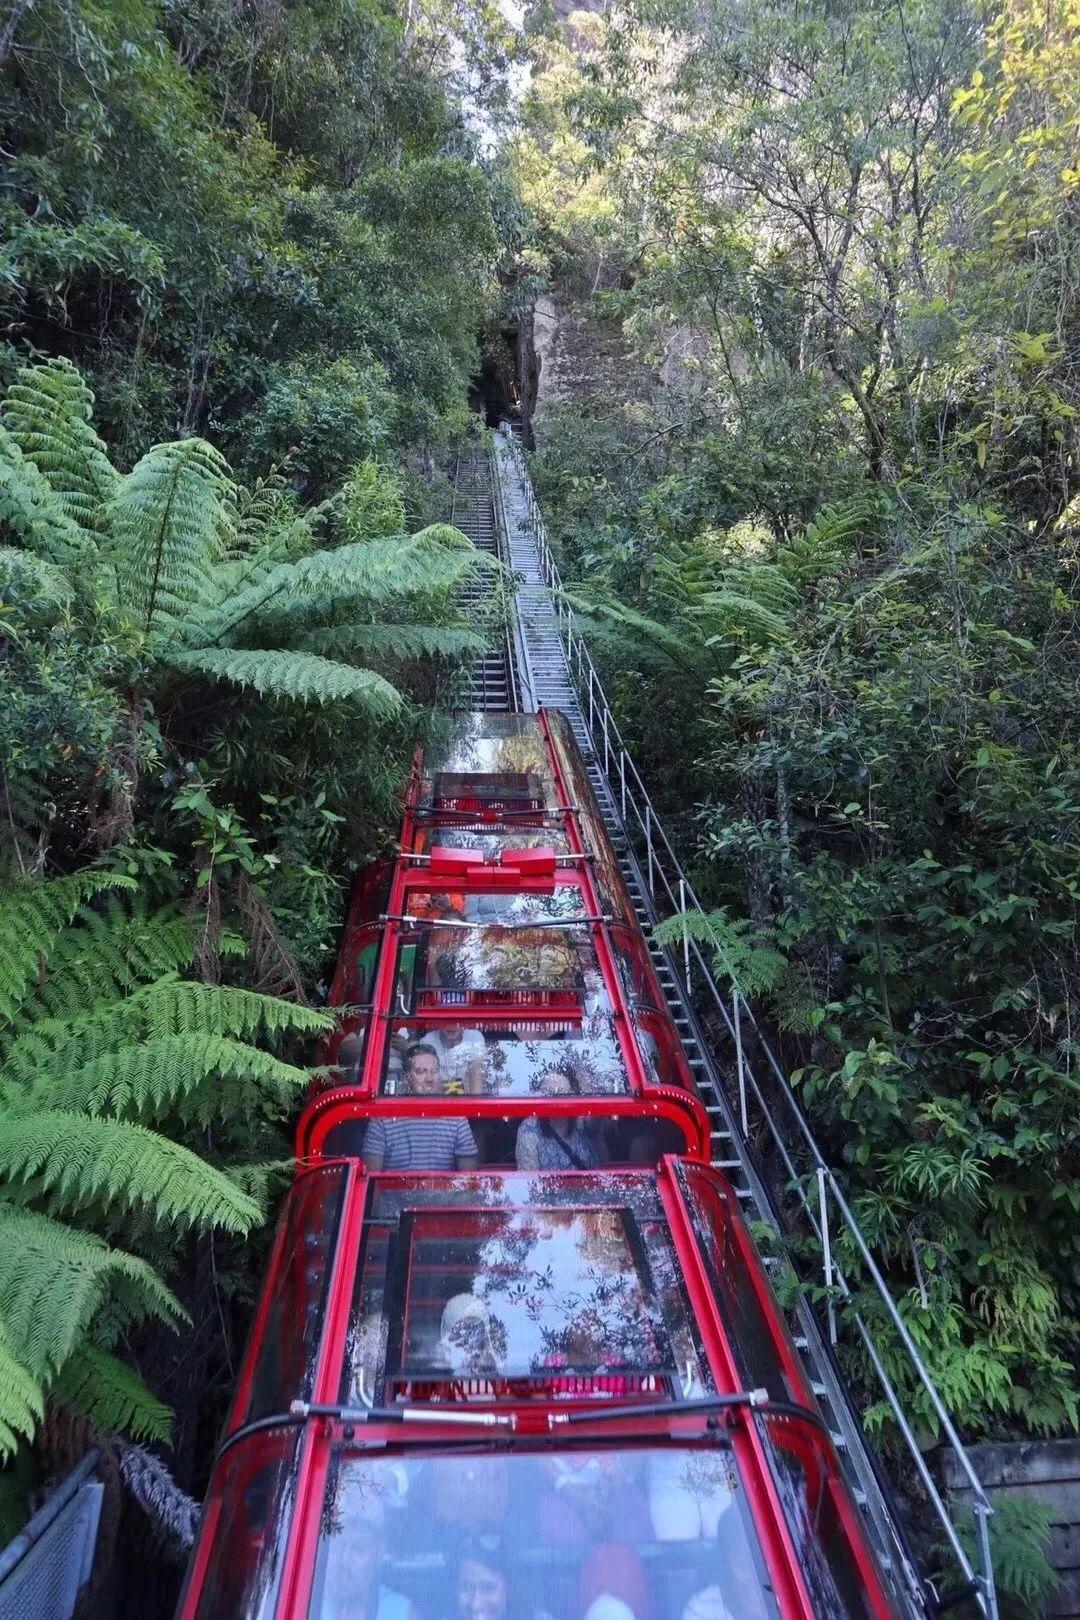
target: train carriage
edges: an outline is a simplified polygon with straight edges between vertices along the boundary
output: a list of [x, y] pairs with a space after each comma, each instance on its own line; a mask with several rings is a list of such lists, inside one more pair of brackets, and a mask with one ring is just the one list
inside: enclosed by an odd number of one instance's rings
[[709, 1161], [709, 1128], [575, 745], [559, 713], [459, 715], [448, 742], [418, 758], [408, 792], [397, 858], [357, 883], [332, 995], [342, 1022], [323, 1057], [339, 1074], [311, 1098], [298, 1127], [298, 1174], [285, 1206], [180, 1608], [181, 1620], [238, 1617], [362, 1620], [754, 1620], [898, 1614], [729, 1182]]

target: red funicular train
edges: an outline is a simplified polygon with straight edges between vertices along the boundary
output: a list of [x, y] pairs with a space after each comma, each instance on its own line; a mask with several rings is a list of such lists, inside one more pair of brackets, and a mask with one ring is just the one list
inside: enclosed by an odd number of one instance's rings
[[332, 996], [344, 1018], [328, 1056], [347, 1081], [317, 1094], [299, 1124], [297, 1178], [286, 1203], [179, 1613], [197, 1620], [751, 1620], [896, 1615], [758, 1257], [725, 1177], [708, 1163], [709, 1130], [574, 740], [559, 713], [461, 715], [449, 743], [417, 760], [396, 859], [358, 884]]

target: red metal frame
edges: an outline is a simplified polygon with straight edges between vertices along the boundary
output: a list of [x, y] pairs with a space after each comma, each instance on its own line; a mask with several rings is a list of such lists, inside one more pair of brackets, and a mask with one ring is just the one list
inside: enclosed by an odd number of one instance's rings
[[[730, 1243], [740, 1286], [750, 1287], [786, 1385], [795, 1400], [814, 1409], [813, 1396], [730, 1185], [709, 1163], [710, 1126], [684, 1060], [675, 1064], [686, 1089], [654, 1084], [636, 1038], [635, 1019], [643, 1017], [682, 1051], [581, 762], [571, 753], [569, 735], [543, 712], [537, 718], [557, 807], [512, 820], [489, 808], [421, 815], [429, 833], [427, 854], [415, 854], [423, 757], [418, 750], [408, 785], [399, 846], [386, 892], [387, 865], [369, 869], [354, 885], [342, 950], [330, 995], [331, 1005], [345, 1005], [360, 930], [382, 924], [362, 1068], [356, 1084], [317, 1090], [304, 1110], [297, 1129], [298, 1178], [336, 1161], [323, 1150], [329, 1132], [343, 1120], [389, 1115], [460, 1116], [501, 1121], [557, 1115], [602, 1119], [651, 1118], [678, 1126], [688, 1143], [687, 1153], [648, 1170], [616, 1164], [587, 1172], [558, 1172], [558, 1179], [643, 1176], [655, 1187], [693, 1321], [717, 1390], [741, 1388], [738, 1342], [714, 1291], [677, 1165], [694, 1178], [694, 1200]], [[379, 1093], [390, 1026], [407, 1020], [394, 1006], [403, 918], [413, 893], [549, 894], [568, 889], [578, 892], [629, 1088], [620, 1094], [412, 1097]], [[793, 1418], [764, 1419], [734, 1407], [723, 1416], [783, 1620], [812, 1620], [814, 1602], [799, 1562], [798, 1537], [786, 1518], [765, 1433], [803, 1466], [812, 1489], [827, 1493], [863, 1589], [868, 1612], [882, 1620], [894, 1614], [830, 1442], [816, 1429]], [[459, 1174], [368, 1174], [357, 1159], [343, 1159], [345, 1184], [313, 1374], [313, 1399], [331, 1405], [339, 1399], [368, 1200], [373, 1185], [424, 1185], [429, 1193], [460, 1178]], [[274, 1613], [278, 1620], [301, 1620], [314, 1576], [328, 1468], [343, 1431], [339, 1422], [309, 1420], [302, 1435], [297, 1489]], [[565, 1026], [574, 1013], [527, 994], [519, 1005], [490, 1002], [414, 1010], [414, 1023], [505, 1027], [513, 1024]], [[273, 1242], [265, 1287], [258, 1303], [226, 1433], [235, 1433], [244, 1421], [283, 1273], [289, 1235], [284, 1217]], [[438, 844], [438, 827], [479, 826], [541, 834], [554, 822], [563, 830], [570, 854], [556, 856], [552, 848], [504, 849], [496, 860]], [[573, 1434], [592, 1446], [700, 1439], [700, 1420], [666, 1417], [584, 1423]], [[497, 1429], [493, 1445], [519, 1446], [542, 1434], [551, 1445], [548, 1416], [566, 1409], [566, 1397], [496, 1400], [518, 1420], [515, 1435]], [[212, 1492], [181, 1602], [179, 1620], [194, 1620], [224, 1506]], [[462, 1438], [462, 1431], [448, 1422], [431, 1422], [417, 1434], [400, 1426], [366, 1425], [365, 1440], [403, 1452]], [[640, 995], [631, 998], [617, 964], [621, 943], [629, 948]], [[500, 1166], [468, 1173], [470, 1179], [537, 1176]], [[341, 1032], [323, 1044], [322, 1062], [332, 1062]], [[605, 920], [598, 871], [614, 916]], [[238, 1442], [259, 1458], [258, 1438]], [[296, 1280], [303, 1299], [308, 1273]], [[587, 1412], [591, 1396], [574, 1397]]]

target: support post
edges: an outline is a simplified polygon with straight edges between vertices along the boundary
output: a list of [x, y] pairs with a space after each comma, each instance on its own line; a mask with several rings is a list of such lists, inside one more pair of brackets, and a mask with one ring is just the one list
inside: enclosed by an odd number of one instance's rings
[[650, 895], [655, 899], [655, 890], [653, 872], [653, 849], [651, 823], [652, 815], [651, 802], [646, 798], [645, 828], [647, 847], [647, 862], [648, 882]]
[[625, 771], [626, 761], [626, 753], [624, 748], [620, 748], [619, 759], [621, 816], [625, 827], [626, 819], [626, 775]]
[[833, 1271], [831, 1253], [831, 1243], [828, 1214], [828, 1204], [827, 1173], [824, 1167], [819, 1166], [817, 1171], [825, 1285], [827, 1290], [827, 1317], [830, 1342], [834, 1348], [837, 1342], [835, 1305], [832, 1295]]
[[688, 993], [690, 989], [690, 952], [689, 937], [686, 913], [686, 884], [685, 879], [680, 872], [679, 881], [679, 903], [682, 916], [683, 954], [684, 962], [684, 979]]
[[740, 991], [736, 988], [732, 994], [733, 1021], [736, 1049], [737, 1077], [740, 1111], [741, 1130], [744, 1140], [749, 1139], [746, 1085], [746, 1068], [743, 1048], [741, 1024]]

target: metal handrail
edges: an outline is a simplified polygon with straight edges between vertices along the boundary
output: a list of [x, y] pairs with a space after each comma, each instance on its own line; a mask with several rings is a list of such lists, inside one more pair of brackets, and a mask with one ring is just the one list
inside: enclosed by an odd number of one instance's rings
[[[589, 736], [628, 832], [635, 821], [645, 846], [644, 874], [653, 900], [666, 898], [672, 917], [696, 913], [732, 984], [730, 1008], [696, 939], [685, 929], [681, 943], [682, 976], [687, 993], [693, 998], [696, 975], [725, 1024], [735, 1046], [739, 1119], [744, 1139], [749, 1135], [751, 1099], [784, 1165], [821, 1252], [832, 1343], [836, 1342], [834, 1292], [853, 1305], [844, 1318], [854, 1325], [943, 1532], [986, 1620], [998, 1620], [998, 1605], [989, 1542], [989, 1520], [994, 1510], [855, 1216], [738, 981], [725, 950], [679, 860], [626, 744], [564, 591], [520, 443], [510, 435], [502, 435], [524, 492], [542, 571], [565, 642], [568, 671], [577, 686]], [[972, 1566], [868, 1325], [853, 1304], [855, 1295], [834, 1253], [830, 1208], [852, 1241], [881, 1304], [938, 1419], [944, 1440], [957, 1458], [971, 1491], [979, 1569]], [[743, 1029], [750, 1026], [778, 1084], [791, 1128], [809, 1157], [819, 1205], [815, 1210], [789, 1146], [745, 1050]]]

